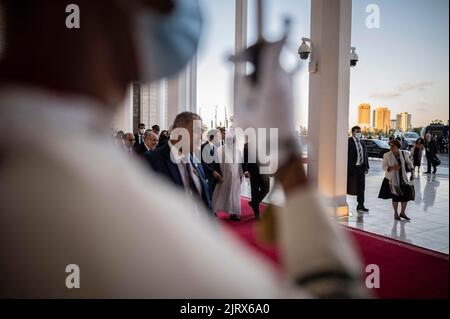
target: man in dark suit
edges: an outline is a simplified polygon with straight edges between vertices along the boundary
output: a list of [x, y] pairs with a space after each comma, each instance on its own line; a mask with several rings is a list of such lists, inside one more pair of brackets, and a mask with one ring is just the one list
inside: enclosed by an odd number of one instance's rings
[[361, 129], [358, 125], [352, 128], [352, 136], [348, 140], [348, 153], [347, 188], [347, 195], [356, 195], [358, 204], [357, 207], [357, 211], [365, 213], [369, 211], [364, 205], [365, 181], [365, 177], [369, 170], [369, 165], [368, 156], [365, 144], [361, 140]]
[[[201, 131], [197, 133], [194, 127], [194, 121], [201, 121], [200, 116], [194, 113], [188, 112], [184, 112], [177, 115], [173, 125], [173, 130], [180, 128], [189, 131], [189, 141], [183, 141], [183, 135], [177, 136], [173, 135], [169, 141], [154, 151], [145, 153], [145, 157], [150, 167], [156, 172], [165, 177], [175, 185], [179, 187], [183, 187], [186, 191], [199, 198], [210, 212], [212, 212], [212, 203], [211, 194], [207, 179], [201, 163], [194, 155], [195, 151], [200, 151], [201, 145]], [[178, 147], [183, 144], [182, 148]]]
[[251, 200], [249, 203], [253, 210], [255, 219], [259, 220], [260, 216], [260, 212], [259, 208], [260, 204], [265, 197], [269, 193], [270, 187], [270, 180], [269, 175], [260, 173], [260, 169], [258, 161], [256, 157], [254, 162], [249, 156], [249, 145], [247, 141], [244, 146], [244, 160], [242, 166], [243, 171], [246, 178], [250, 178], [251, 190]]
[[159, 136], [159, 140], [157, 145], [156, 148], [159, 148], [168, 142], [170, 135], [168, 131], [166, 130], [161, 131], [161, 132]]
[[144, 134], [144, 142], [134, 147], [134, 150], [137, 155], [142, 156], [147, 152], [151, 151], [150, 152], [155, 150], [158, 143], [158, 136], [151, 130], [147, 130]]
[[217, 150], [220, 145], [221, 138], [219, 136], [219, 130], [212, 130], [208, 132], [208, 141], [201, 146], [201, 152], [202, 156], [201, 161], [206, 174], [207, 179], [210, 187], [211, 193], [214, 193], [214, 190], [217, 183], [221, 182], [223, 178], [220, 165], [221, 164], [216, 162]]
[[158, 136], [159, 136], [160, 132], [160, 126], [156, 124], [151, 127], [153, 128], [151, 128], [154, 133]]
[[[430, 132], [425, 135], [425, 143], [424, 145], [426, 153], [427, 165], [427, 169], [426, 174], [436, 174], [437, 168], [435, 160], [436, 160], [438, 149], [436, 141], [432, 136]], [[433, 172], [431, 172], [431, 167], [433, 167]]]
[[129, 132], [124, 135], [124, 142], [123, 147], [126, 152], [130, 157], [134, 157], [136, 153], [135, 152], [134, 148], [135, 142], [135, 138], [133, 134]]
[[135, 148], [138, 144], [139, 145], [144, 143], [144, 137], [146, 125], [144, 123], [140, 123], [138, 127], [138, 131], [135, 135], [134, 133], [135, 141]]

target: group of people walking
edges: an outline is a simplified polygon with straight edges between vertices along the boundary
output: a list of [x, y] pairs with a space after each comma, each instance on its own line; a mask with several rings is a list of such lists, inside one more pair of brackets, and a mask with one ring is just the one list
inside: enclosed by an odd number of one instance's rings
[[[192, 123], [197, 120], [201, 120], [197, 114], [189, 112], [183, 112], [177, 116], [171, 128], [172, 130], [182, 128], [189, 131], [190, 147], [191, 152], [184, 154], [182, 149], [176, 146], [182, 140], [170, 138], [168, 130], [159, 133], [160, 127], [156, 124], [149, 130], [145, 130], [145, 124], [140, 124], [138, 132], [134, 135], [130, 133], [124, 134], [120, 130], [116, 137], [116, 142], [129, 153], [143, 159], [152, 170], [158, 173], [171, 183], [185, 190], [190, 195], [196, 196], [206, 207], [208, 211], [215, 215], [220, 212], [227, 212], [231, 221], [241, 221], [241, 185], [245, 177], [250, 180], [251, 190], [251, 199], [248, 204], [252, 208], [255, 220], [260, 218], [260, 204], [269, 192], [269, 175], [261, 174], [258, 162], [249, 161], [248, 150], [248, 143], [239, 143], [231, 128], [229, 132], [222, 128], [210, 130], [207, 134], [207, 141], [200, 145], [201, 137], [194, 134]], [[195, 154], [198, 149], [201, 153], [200, 158]]]
[[[436, 174], [440, 161], [437, 155], [438, 151], [436, 143], [431, 134], [427, 133], [424, 138], [419, 138], [416, 142], [411, 152], [402, 149], [402, 143], [396, 139], [389, 140], [390, 151], [384, 154], [382, 166], [385, 174], [379, 193], [378, 198], [383, 199], [391, 199], [394, 213], [394, 219], [399, 220], [404, 219], [409, 221], [410, 219], [406, 214], [407, 203], [415, 199], [415, 191], [413, 182], [417, 167], [417, 173], [420, 174], [420, 169], [424, 151], [427, 162], [427, 169], [426, 174]], [[348, 141], [348, 165], [347, 194], [357, 196], [357, 211], [360, 213], [366, 213], [370, 210], [364, 206], [365, 196], [365, 177], [370, 169], [367, 151], [365, 144], [361, 139], [362, 135], [360, 127], [356, 126], [352, 128], [352, 135]]]
[[[214, 130], [209, 133], [209, 141], [202, 146], [202, 155], [206, 151], [215, 158], [211, 164], [204, 162], [208, 178], [212, 187], [212, 203], [214, 213], [223, 212], [228, 212], [230, 215], [230, 220], [239, 221], [241, 218], [241, 184], [244, 178], [250, 179], [251, 188], [251, 199], [248, 203], [252, 209], [256, 220], [260, 219], [260, 204], [269, 192], [270, 184], [269, 175], [265, 174], [261, 174], [258, 161], [254, 162], [249, 160], [249, 146], [248, 142], [241, 147], [234, 134], [226, 134], [225, 131], [219, 132]], [[224, 143], [217, 148], [218, 132], [222, 136]]]

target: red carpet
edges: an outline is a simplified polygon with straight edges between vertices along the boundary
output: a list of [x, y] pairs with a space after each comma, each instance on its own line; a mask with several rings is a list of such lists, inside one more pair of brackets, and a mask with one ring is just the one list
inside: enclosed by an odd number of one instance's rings
[[[448, 278], [449, 268], [449, 256], [400, 242], [384, 237], [342, 226], [355, 241], [355, 245], [359, 251], [365, 265], [374, 264], [380, 266], [380, 288], [373, 290], [375, 296], [384, 299], [447, 299], [449, 286]], [[228, 213], [218, 213], [219, 217], [227, 227], [247, 244], [277, 265], [282, 272], [277, 246], [268, 246], [258, 243], [254, 233], [253, 214], [246, 198], [242, 198], [241, 202], [242, 208], [242, 222], [231, 222], [227, 221]]]

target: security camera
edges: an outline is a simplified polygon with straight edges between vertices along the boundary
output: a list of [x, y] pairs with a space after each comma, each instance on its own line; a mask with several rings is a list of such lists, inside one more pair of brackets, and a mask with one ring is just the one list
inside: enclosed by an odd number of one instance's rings
[[318, 68], [318, 64], [316, 60], [315, 59], [313, 45], [311, 39], [303, 37], [302, 39], [302, 43], [299, 48], [298, 51], [299, 55], [302, 60], [306, 60], [310, 58], [309, 68], [309, 72], [312, 73], [316, 73]]
[[312, 41], [307, 38], [302, 38], [302, 43], [299, 48], [298, 51], [298, 53], [300, 57], [302, 60], [306, 60], [308, 59], [310, 54], [311, 54], [311, 47], [305, 42], [310, 42]]
[[359, 61], [359, 58], [355, 51], [356, 49], [356, 47], [351, 47], [351, 52], [350, 65], [351, 67], [355, 67], [356, 66], [358, 61]]

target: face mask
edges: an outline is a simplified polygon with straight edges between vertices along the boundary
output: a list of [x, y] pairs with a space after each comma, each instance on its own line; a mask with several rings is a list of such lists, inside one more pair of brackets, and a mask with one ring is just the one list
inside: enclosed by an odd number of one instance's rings
[[200, 10], [198, 0], [174, 0], [175, 5], [173, 11], [166, 15], [144, 9], [137, 19], [137, 44], [139, 63], [138, 61], [141, 72], [140, 77], [141, 82], [150, 82], [177, 74], [193, 57], [197, 51], [202, 29], [202, 19]]
[[355, 133], [355, 138], [357, 139], [361, 139], [362, 135], [361, 133]]
[[145, 132], [145, 129], [140, 129], [139, 132], [142, 136]]

